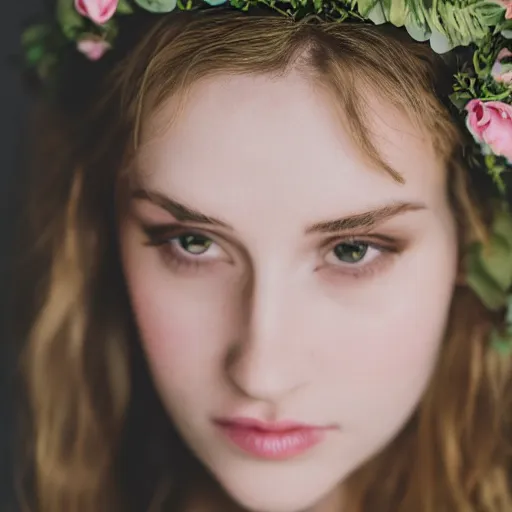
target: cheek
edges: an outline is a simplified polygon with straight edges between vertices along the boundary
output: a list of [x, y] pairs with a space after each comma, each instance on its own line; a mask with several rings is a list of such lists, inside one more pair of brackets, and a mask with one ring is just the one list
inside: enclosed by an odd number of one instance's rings
[[170, 392], [180, 394], [185, 390], [190, 388], [190, 383], [203, 383], [209, 381], [214, 374], [218, 374], [224, 346], [229, 339], [229, 319], [226, 320], [226, 304], [229, 299], [229, 289], [213, 279], [201, 281], [200, 285], [189, 278], [186, 283], [171, 272], [160, 259], [156, 250], [152, 248], [141, 248], [128, 240], [122, 251], [125, 276], [141, 342], [157, 386], [167, 394]]
[[[440, 346], [444, 338], [451, 302], [456, 271], [456, 250], [450, 251], [447, 244], [443, 255], [425, 251], [409, 261], [402, 264], [397, 273], [382, 283], [380, 290], [372, 291], [372, 306], [367, 310], [361, 307], [359, 311], [353, 311], [348, 327], [353, 341], [348, 342], [346, 351], [331, 354], [332, 375], [336, 375], [333, 370], [338, 366], [337, 389], [350, 389], [353, 393], [343, 393], [343, 405], [355, 413], [354, 418], [371, 420], [366, 422], [368, 429], [394, 427], [407, 419], [417, 405], [427, 386], [433, 372]], [[380, 418], [378, 427], [371, 419]]]
[[218, 381], [222, 366], [223, 346], [228, 338], [224, 333], [224, 325], [218, 320], [224, 318], [216, 301], [203, 302], [187, 297], [186, 288], [171, 282], [156, 282], [152, 288], [133, 281], [132, 298], [141, 341], [155, 383], [163, 399], [172, 410], [177, 403], [197, 401], [197, 389], [202, 394], [211, 387], [209, 383]]

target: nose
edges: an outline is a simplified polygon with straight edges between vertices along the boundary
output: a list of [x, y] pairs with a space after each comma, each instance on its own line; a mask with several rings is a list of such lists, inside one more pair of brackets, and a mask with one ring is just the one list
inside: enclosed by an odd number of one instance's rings
[[276, 402], [305, 386], [308, 382], [307, 345], [301, 337], [301, 316], [298, 312], [299, 306], [293, 287], [282, 278], [274, 274], [261, 279], [256, 284], [254, 280], [245, 287], [240, 306], [240, 327], [237, 338], [231, 347], [226, 359], [226, 372], [231, 383], [241, 394], [252, 399], [267, 402]]

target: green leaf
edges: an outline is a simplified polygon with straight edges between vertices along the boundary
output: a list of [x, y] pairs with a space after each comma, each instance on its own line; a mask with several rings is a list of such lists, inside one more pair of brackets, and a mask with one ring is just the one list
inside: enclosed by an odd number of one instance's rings
[[406, 0], [391, 0], [388, 18], [390, 22], [397, 27], [402, 27], [405, 23], [407, 17], [408, 11], [406, 5]]
[[119, 26], [117, 20], [112, 17], [110, 20], [99, 28], [103, 31], [104, 36], [109, 43], [111, 43], [117, 38], [119, 31]]
[[358, 0], [357, 3], [357, 7], [358, 11], [362, 16], [366, 17], [371, 10], [379, 3], [378, 0]]
[[491, 153], [485, 156], [485, 163], [487, 167], [491, 168], [495, 166], [496, 164], [496, 155], [495, 155]]
[[135, 0], [136, 3], [142, 8], [150, 12], [155, 13], [165, 13], [173, 11], [177, 5], [177, 0]]
[[512, 252], [512, 217], [508, 211], [501, 210], [496, 214], [493, 225], [493, 232], [495, 233], [507, 241], [509, 247]]
[[512, 20], [504, 20], [500, 25], [500, 30], [512, 30]]
[[24, 47], [31, 46], [35, 44], [41, 44], [48, 36], [51, 32], [51, 28], [47, 25], [41, 24], [31, 26], [24, 30], [21, 37], [21, 42]]
[[512, 284], [512, 251], [507, 240], [503, 237], [497, 234], [493, 233], [490, 239], [490, 243], [481, 249], [481, 261], [488, 275], [491, 276], [498, 286], [505, 292], [509, 289]]
[[424, 3], [420, 1], [416, 1], [408, 1], [407, 8], [410, 14], [408, 22], [414, 25], [418, 25], [422, 27], [426, 27], [430, 32], [430, 26], [427, 21], [428, 15], [428, 10]]
[[415, 40], [421, 42], [427, 41], [431, 37], [431, 32], [429, 27], [425, 20], [419, 19], [417, 14], [410, 12], [407, 17], [405, 24], [405, 27], [409, 35]]
[[484, 2], [479, 4], [477, 3], [475, 7], [475, 15], [479, 17], [487, 26], [493, 26], [497, 24], [502, 20], [503, 16], [503, 7], [497, 3], [493, 2]]
[[472, 97], [470, 93], [466, 92], [455, 92], [450, 95], [449, 98], [454, 105], [461, 111]]
[[320, 12], [322, 10], [323, 2], [322, 0], [313, 0], [314, 7], [316, 12]]
[[85, 24], [85, 19], [76, 10], [73, 0], [58, 0], [57, 5], [57, 19], [65, 36], [74, 41]]
[[40, 78], [44, 81], [49, 80], [54, 73], [56, 67], [58, 63], [58, 59], [56, 55], [50, 53], [50, 54], [46, 53], [37, 66], [37, 72]]
[[469, 250], [467, 254], [467, 271], [466, 282], [477, 295], [487, 308], [494, 311], [501, 309], [506, 305], [506, 294], [488, 273], [481, 260], [481, 245], [475, 244]]
[[491, 334], [491, 344], [494, 349], [498, 352], [503, 355], [509, 355], [512, 351], [512, 335], [508, 334], [501, 334], [497, 331], [493, 331]]
[[512, 328], [512, 295], [509, 295], [507, 301], [508, 301], [507, 310], [506, 321], [509, 327], [509, 329]]
[[133, 6], [130, 0], [119, 0], [119, 1], [116, 12], [120, 14], [125, 15], [132, 14], [134, 11]]
[[383, 7], [379, 2], [366, 14], [366, 17], [376, 25], [379, 25], [387, 23], [387, 19], [386, 14]]
[[33, 46], [27, 50], [25, 54], [26, 59], [28, 63], [28, 64], [33, 66], [38, 64], [38, 62], [40, 62], [44, 55], [44, 47], [42, 46]]
[[488, 33], [488, 25], [486, 17], [487, 13], [486, 6], [489, 2], [480, 0], [460, 0], [456, 2], [441, 1], [434, 2], [435, 10], [432, 14], [431, 21], [436, 25], [431, 27], [437, 29], [441, 34], [447, 36], [452, 46], [463, 45], [468, 45], [473, 42], [481, 41]]
[[433, 51], [439, 54], [443, 54], [448, 52], [454, 48], [454, 44], [447, 35], [439, 31], [435, 28], [432, 28], [432, 31], [430, 39], [430, 45]]

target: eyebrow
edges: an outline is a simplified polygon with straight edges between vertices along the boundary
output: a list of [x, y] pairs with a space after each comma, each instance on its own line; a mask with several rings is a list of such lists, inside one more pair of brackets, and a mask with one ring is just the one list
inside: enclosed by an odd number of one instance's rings
[[[396, 202], [370, 211], [347, 216], [337, 219], [316, 223], [308, 227], [305, 232], [306, 234], [321, 233], [333, 233], [361, 228], [370, 228], [382, 222], [407, 212], [422, 210], [428, 209], [425, 204], [416, 202]], [[195, 210], [190, 207], [160, 193], [143, 189], [137, 189], [132, 194], [133, 199], [148, 201], [167, 211], [180, 222], [187, 222], [219, 226], [231, 230], [234, 228], [223, 221], [207, 215]]]

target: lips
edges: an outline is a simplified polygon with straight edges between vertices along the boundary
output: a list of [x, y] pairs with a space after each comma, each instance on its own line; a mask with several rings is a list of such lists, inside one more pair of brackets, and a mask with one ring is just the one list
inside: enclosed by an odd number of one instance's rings
[[234, 418], [214, 420], [215, 425], [226, 438], [239, 449], [248, 454], [257, 458], [275, 460], [282, 460], [295, 457], [308, 451], [323, 440], [329, 428], [310, 425], [294, 422], [267, 423], [251, 418]]

